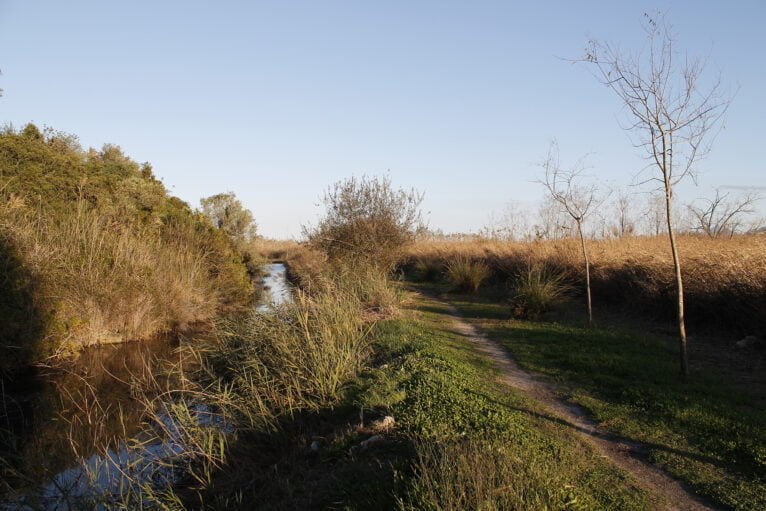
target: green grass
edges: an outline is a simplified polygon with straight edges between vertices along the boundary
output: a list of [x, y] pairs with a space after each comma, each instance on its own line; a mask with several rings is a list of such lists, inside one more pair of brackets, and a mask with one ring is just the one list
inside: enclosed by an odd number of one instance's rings
[[[495, 371], [487, 359], [477, 353], [464, 337], [450, 330], [448, 317], [438, 303], [426, 301], [418, 304], [419, 313], [414, 317], [386, 321], [379, 324], [376, 345], [379, 367], [368, 372], [357, 399], [370, 408], [381, 408], [395, 416], [401, 432], [414, 441], [419, 453], [413, 478], [400, 496], [402, 507], [410, 509], [459, 509], [461, 505], [482, 509], [651, 509], [649, 497], [621, 472], [608, 464], [579, 440], [567, 426], [541, 412], [534, 403], [506, 387], [493, 382]], [[456, 475], [451, 468], [457, 465], [467, 468]]]
[[569, 388], [569, 399], [585, 408], [604, 426], [620, 435], [646, 444], [650, 460], [691, 485], [701, 494], [727, 508], [739, 510], [760, 510], [766, 507], [766, 414], [763, 398], [700, 369], [686, 384], [679, 379], [676, 347], [656, 338], [626, 332], [615, 328], [588, 329], [553, 323], [509, 320], [509, 307], [501, 304], [482, 303], [472, 299], [468, 301], [455, 300], [455, 304], [491, 338], [505, 346], [522, 367], [546, 375]]
[[[568, 425], [544, 414], [534, 403], [495, 381], [495, 369], [463, 336], [452, 331], [447, 313], [437, 302], [421, 300], [397, 317], [379, 321], [370, 335], [373, 353], [366, 370], [341, 390], [338, 399], [318, 409], [305, 410], [283, 415], [271, 430], [256, 432], [241, 431], [230, 443], [226, 464], [214, 475], [208, 490], [197, 494], [186, 502], [203, 502], [208, 509], [243, 508], [256, 501], [261, 509], [345, 509], [350, 510], [435, 509], [605, 509], [624, 510], [653, 509], [658, 503], [635, 484], [632, 479], [610, 465], [577, 438]], [[370, 424], [386, 415], [392, 415], [397, 423], [381, 442], [368, 449], [359, 449], [360, 443], [375, 433]], [[320, 438], [322, 449], [313, 453], [308, 447], [315, 440]]]

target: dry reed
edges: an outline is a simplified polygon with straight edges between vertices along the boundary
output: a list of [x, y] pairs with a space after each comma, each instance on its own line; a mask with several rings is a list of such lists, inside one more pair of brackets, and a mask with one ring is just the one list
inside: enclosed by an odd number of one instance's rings
[[[694, 236], [681, 236], [679, 242], [687, 305], [687, 314], [692, 323], [728, 328], [739, 334], [766, 332], [766, 281], [766, 235], [750, 235], [724, 239], [712, 239]], [[662, 318], [671, 318], [673, 313], [673, 281], [672, 261], [667, 239], [660, 237], [627, 237], [622, 239], [587, 241], [591, 254], [594, 303], [620, 303]], [[481, 260], [490, 266], [494, 282], [506, 281], [521, 273], [531, 262], [544, 263], [553, 269], [564, 273], [571, 282], [581, 282], [584, 278], [579, 249], [575, 240], [524, 242], [468, 241], [421, 241], [409, 248], [403, 261], [404, 265], [414, 269], [425, 264], [436, 266], [462, 259]]]

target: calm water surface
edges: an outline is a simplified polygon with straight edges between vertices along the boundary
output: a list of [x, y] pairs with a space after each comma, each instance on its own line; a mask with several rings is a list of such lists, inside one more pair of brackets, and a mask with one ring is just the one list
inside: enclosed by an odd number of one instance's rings
[[[205, 337], [205, 331], [188, 335], [159, 338], [149, 341], [87, 348], [76, 360], [63, 362], [51, 367], [40, 368], [26, 378], [5, 384], [0, 402], [0, 458], [7, 458], [14, 471], [24, 477], [6, 481], [12, 486], [40, 488], [33, 497], [28, 494], [7, 496], [0, 509], [71, 509], [70, 498], [97, 492], [120, 493], [127, 483], [126, 471], [134, 481], [149, 478], [158, 483], [170, 483], [178, 474], [158, 472], [156, 468], [163, 460], [182, 455], [185, 448], [182, 439], [176, 434], [171, 414], [160, 412], [151, 419], [146, 416], [146, 408], [137, 396], [157, 397], [161, 409], [163, 391], [181, 386], [180, 375], [195, 367], [184, 346]], [[292, 297], [284, 263], [264, 265], [261, 283], [262, 293], [255, 305], [257, 312], [267, 313], [274, 307], [290, 301]], [[192, 405], [192, 412], [202, 426], [226, 428], [205, 405]], [[157, 438], [157, 431], [161, 431], [163, 440], [146, 443], [139, 449], [130, 446], [141, 442], [142, 438]], [[156, 428], [150, 435], [146, 428]], [[165, 481], [155, 481], [159, 475]]]

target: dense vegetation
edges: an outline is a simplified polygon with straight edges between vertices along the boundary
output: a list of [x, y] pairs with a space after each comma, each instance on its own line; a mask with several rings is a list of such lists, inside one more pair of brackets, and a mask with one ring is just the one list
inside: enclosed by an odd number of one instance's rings
[[[745, 335], [758, 335], [766, 332], [766, 317], [761, 312], [766, 309], [766, 237], [759, 235], [743, 235], [728, 239], [712, 239], [700, 236], [684, 236], [679, 239], [680, 256], [683, 263], [687, 316], [692, 331], [708, 328], [723, 329], [734, 341]], [[504, 287], [508, 298], [515, 293], [514, 285], [519, 276], [528, 276], [529, 267], [546, 268], [547, 272], [561, 276], [571, 291], [584, 293], [584, 278], [579, 243], [572, 239], [526, 242], [503, 242], [477, 239], [464, 241], [426, 240], [410, 246], [402, 263], [403, 268], [417, 272], [420, 276], [432, 281], [447, 277], [458, 287], [465, 287], [464, 280], [455, 276], [455, 265], [488, 267], [490, 271], [478, 270], [483, 276], [478, 283], [491, 287]], [[640, 236], [588, 242], [592, 267], [591, 272], [594, 314], [598, 321], [599, 308], [618, 305], [629, 311], [664, 321], [671, 319], [674, 313], [674, 286], [671, 257], [666, 239]]]
[[74, 136], [50, 130], [41, 131], [31, 124], [19, 131], [9, 127], [0, 132], [0, 263], [3, 292], [0, 299], [0, 370], [15, 369], [57, 352], [73, 350], [85, 344], [142, 339], [167, 330], [210, 319], [220, 312], [246, 304], [251, 293], [249, 279], [239, 253], [227, 237], [182, 201], [169, 195], [162, 183], [153, 176], [151, 165], [134, 163], [117, 146], [106, 145], [100, 150], [82, 150]]
[[364, 343], [369, 349], [364, 369], [331, 399], [313, 401], [313, 405], [283, 416], [273, 432], [241, 435], [231, 447], [230, 455], [214, 476], [204, 499], [209, 508], [220, 509], [258, 501], [263, 509], [552, 509], [646, 509], [652, 507], [652, 498], [624, 473], [614, 469], [571, 432], [567, 426], [551, 420], [530, 399], [495, 382], [493, 365], [450, 328], [449, 312], [438, 303], [420, 297], [405, 307], [407, 314], [377, 322]]
[[[673, 291], [671, 260], [658, 238], [629, 237], [587, 243], [591, 258], [596, 328], [581, 328], [584, 313], [568, 298], [582, 290], [581, 247], [573, 240], [525, 243], [418, 241], [420, 193], [395, 189], [386, 178], [351, 179], [332, 186], [325, 197], [326, 213], [303, 244], [257, 240], [253, 218], [232, 193], [206, 198], [202, 213], [169, 196], [147, 164], [137, 165], [114, 146], [84, 152], [70, 136], [29, 126], [19, 132], [7, 128], [0, 136], [0, 247], [7, 292], [0, 297], [4, 370], [95, 342], [143, 338], [199, 320], [215, 320], [211, 333], [179, 346], [178, 365], [124, 383], [134, 401], [132, 440], [120, 446], [129, 453], [172, 439], [184, 448], [134, 476], [116, 492], [97, 487], [92, 492], [68, 496], [76, 507], [246, 508], [252, 501], [267, 509], [653, 509], [672, 505], [597, 452], [573, 427], [520, 390], [504, 384], [493, 361], [451, 326], [453, 310], [419, 292], [440, 293], [528, 369], [554, 380], [607, 431], [641, 444], [646, 458], [719, 505], [738, 510], [758, 509], [765, 497], [761, 398], [754, 373], [762, 356], [751, 346], [751, 366], [715, 372], [702, 343], [693, 343], [691, 380], [680, 382], [666, 338], [602, 326], [611, 315], [626, 316], [611, 305], [622, 304], [660, 327], [672, 317]], [[689, 236], [680, 239], [690, 316], [695, 329], [727, 327], [732, 335], [763, 333], [764, 239], [754, 235], [715, 240]], [[261, 258], [286, 260], [295, 289], [294, 301], [266, 314], [245, 307], [251, 294], [248, 272]], [[2, 496], [46, 507], [39, 488], [48, 476], [24, 460], [24, 443], [8, 434], [0, 461]], [[124, 418], [87, 393], [76, 396], [88, 420], [126, 431]], [[89, 453], [87, 442], [73, 427], [68, 441]], [[396, 278], [404, 275], [429, 284], [405, 284]], [[92, 478], [98, 469], [84, 462], [84, 472]], [[743, 391], [738, 377], [757, 384]], [[99, 450], [115, 447], [111, 436]], [[146, 426], [137, 436], [135, 423]]]

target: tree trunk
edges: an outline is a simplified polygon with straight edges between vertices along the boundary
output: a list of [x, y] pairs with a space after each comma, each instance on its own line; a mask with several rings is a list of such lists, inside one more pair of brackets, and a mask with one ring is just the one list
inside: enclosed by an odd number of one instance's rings
[[680, 262], [675, 234], [673, 229], [671, 216], [672, 202], [672, 189], [670, 184], [666, 180], [665, 185], [666, 191], [665, 195], [666, 201], [666, 216], [668, 232], [673, 259], [677, 292], [677, 315], [679, 334], [680, 364], [681, 373], [684, 379], [688, 378], [689, 374], [689, 369], [687, 347], [687, 339], [685, 326], [683, 284], [681, 270]]
[[585, 264], [586, 282], [587, 305], [588, 311], [588, 324], [591, 328], [593, 326], [592, 305], [590, 275], [590, 268], [589, 259], [585, 243], [582, 229], [581, 220], [577, 220], [578, 231], [581, 243], [582, 252]]

